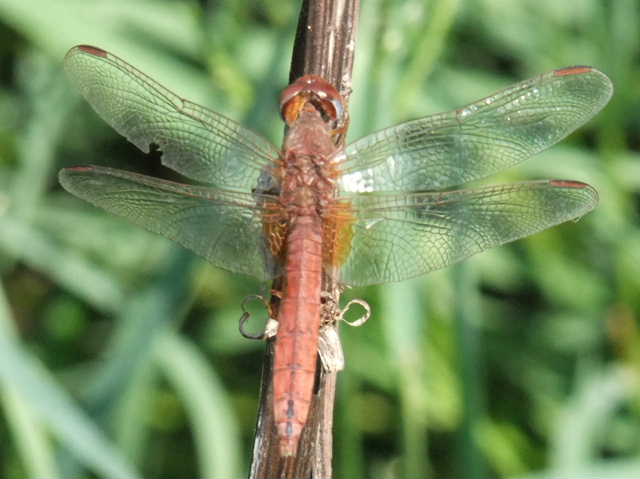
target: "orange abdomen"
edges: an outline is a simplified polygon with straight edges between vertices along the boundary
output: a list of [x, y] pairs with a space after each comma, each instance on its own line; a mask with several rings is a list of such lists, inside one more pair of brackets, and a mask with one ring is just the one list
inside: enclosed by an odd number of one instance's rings
[[306, 423], [314, 385], [316, 368], [318, 339], [320, 324], [320, 301], [322, 274], [322, 246], [321, 219], [316, 216], [304, 216], [297, 218], [288, 235], [285, 271], [286, 280], [278, 319], [279, 323], [275, 346], [274, 371], [274, 397], [275, 419], [280, 445], [280, 455], [285, 456], [295, 455], [302, 429]]

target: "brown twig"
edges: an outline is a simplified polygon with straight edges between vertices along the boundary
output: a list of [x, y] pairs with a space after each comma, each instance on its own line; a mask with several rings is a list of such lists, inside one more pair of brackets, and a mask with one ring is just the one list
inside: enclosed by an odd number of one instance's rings
[[290, 74], [290, 82], [306, 74], [315, 74], [323, 77], [337, 87], [346, 104], [351, 92], [351, 83], [359, 7], [359, 0], [303, 0], [292, 58]]
[[[263, 366], [260, 402], [250, 478], [327, 478], [331, 476], [333, 411], [337, 372], [326, 372], [320, 366], [307, 424], [302, 435], [297, 455], [286, 459], [280, 457], [273, 415], [272, 378], [273, 343], [269, 342], [266, 349]], [[350, 94], [359, 6], [359, 0], [303, 0], [295, 41], [290, 72], [290, 82], [306, 74], [320, 75], [337, 87], [345, 102], [346, 109]], [[331, 274], [323, 277], [323, 289], [331, 296], [330, 301], [339, 305], [339, 289]], [[273, 296], [271, 305], [274, 312], [278, 311], [278, 298]], [[280, 281], [273, 284], [273, 290], [280, 290]], [[344, 141], [345, 135], [341, 135], [338, 141]]]

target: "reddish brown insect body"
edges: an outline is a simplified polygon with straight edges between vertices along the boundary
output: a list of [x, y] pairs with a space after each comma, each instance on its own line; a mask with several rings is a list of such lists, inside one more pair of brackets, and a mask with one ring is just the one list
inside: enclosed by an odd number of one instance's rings
[[280, 453], [284, 456], [295, 455], [301, 432], [306, 422], [315, 378], [320, 317], [323, 258], [327, 257], [323, 247], [323, 210], [332, 203], [335, 195], [334, 177], [335, 169], [331, 162], [336, 149], [333, 139], [336, 130], [344, 121], [342, 106], [339, 95], [333, 87], [319, 77], [305, 76], [287, 88], [282, 94], [282, 114], [289, 127], [284, 144], [280, 199], [286, 213], [287, 237], [284, 245], [285, 267], [285, 282], [279, 316], [279, 325], [275, 348], [274, 381], [275, 420], [280, 443]]
[[517, 164], [556, 143], [594, 116], [610, 99], [613, 85], [605, 75], [587, 66], [566, 67], [532, 78], [458, 109], [405, 122], [366, 136], [341, 150], [348, 119], [339, 93], [320, 76], [304, 76], [282, 92], [281, 113], [289, 128], [283, 150], [231, 120], [175, 94], [118, 57], [97, 47], [79, 46], [68, 51], [64, 66], [79, 90], [105, 120], [144, 152], [158, 148], [163, 165], [206, 186], [183, 184], [96, 165], [61, 170], [60, 183], [73, 194], [145, 228], [176, 241], [219, 267], [266, 281], [282, 276], [282, 297], [275, 347], [273, 396], [281, 456], [294, 456], [309, 412], [315, 378], [321, 311], [321, 296], [325, 275], [337, 284], [362, 286], [403, 280], [443, 268], [485, 250], [584, 215], [597, 205], [597, 192], [587, 184], [571, 180], [534, 181], [464, 190], [459, 187]]

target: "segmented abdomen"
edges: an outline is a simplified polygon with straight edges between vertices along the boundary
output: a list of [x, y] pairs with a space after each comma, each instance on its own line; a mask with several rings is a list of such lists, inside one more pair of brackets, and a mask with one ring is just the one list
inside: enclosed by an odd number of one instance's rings
[[306, 423], [311, 401], [316, 369], [317, 349], [320, 321], [320, 301], [322, 274], [322, 238], [321, 221], [318, 216], [303, 216], [296, 219], [289, 232], [286, 247], [286, 282], [284, 286], [283, 297], [280, 307], [278, 332], [276, 337], [274, 365], [274, 397], [275, 419], [280, 445], [281, 456], [295, 456], [302, 428]]

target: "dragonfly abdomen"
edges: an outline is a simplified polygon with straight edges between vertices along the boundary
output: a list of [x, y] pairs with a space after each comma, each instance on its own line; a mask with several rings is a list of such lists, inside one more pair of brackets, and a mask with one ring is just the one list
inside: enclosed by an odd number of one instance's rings
[[321, 221], [319, 216], [304, 216], [298, 218], [292, 226], [287, 239], [286, 266], [286, 279], [279, 315], [279, 324], [275, 347], [274, 372], [274, 397], [275, 419], [280, 445], [281, 456], [295, 456], [302, 429], [307, 419], [315, 379], [318, 338], [320, 323], [320, 303], [322, 272], [322, 244]]

